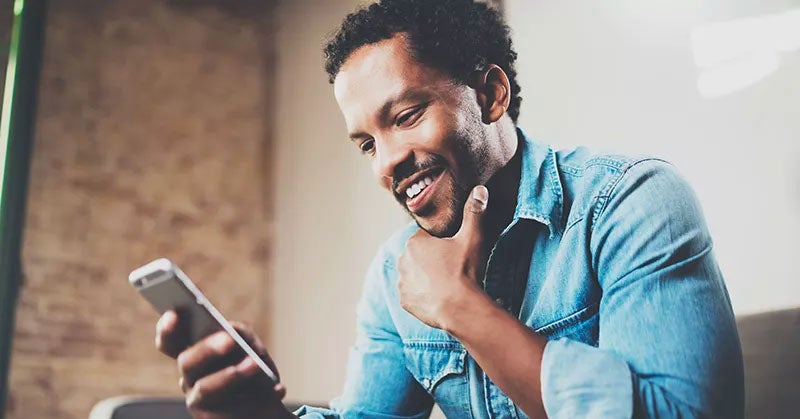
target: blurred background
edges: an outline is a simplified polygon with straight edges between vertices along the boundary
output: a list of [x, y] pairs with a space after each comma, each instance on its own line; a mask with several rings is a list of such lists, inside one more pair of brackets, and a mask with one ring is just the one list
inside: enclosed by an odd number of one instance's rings
[[[0, 87], [3, 91], [0, 162], [4, 174], [0, 199], [0, 378], [6, 396], [0, 414], [8, 418], [86, 418], [97, 401], [122, 394], [179, 395], [175, 364], [154, 350], [155, 312], [125, 281], [131, 269], [160, 256], [172, 258], [197, 282], [226, 317], [252, 323], [276, 360], [291, 400], [325, 403], [341, 390], [348, 350], [354, 339], [355, 310], [365, 269], [381, 241], [408, 219], [373, 180], [368, 164], [347, 140], [345, 128], [322, 67], [321, 44], [347, 13], [364, 2], [349, 0], [25, 0], [0, 0]], [[520, 125], [529, 134], [558, 148], [585, 145], [597, 150], [661, 156], [673, 162], [695, 188], [706, 214], [736, 314], [745, 315], [800, 306], [800, 272], [795, 265], [800, 216], [800, 0], [558, 1], [504, 0], [490, 2], [505, 13], [514, 35], [523, 101]]]

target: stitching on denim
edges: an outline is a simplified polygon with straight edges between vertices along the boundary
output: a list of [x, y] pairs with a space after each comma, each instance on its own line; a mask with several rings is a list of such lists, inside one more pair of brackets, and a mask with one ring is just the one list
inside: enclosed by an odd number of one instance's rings
[[534, 330], [535, 333], [545, 334], [560, 330], [566, 327], [581, 323], [581, 322], [590, 318], [599, 310], [599, 302], [595, 302], [563, 318], [550, 323]]
[[561, 171], [571, 176], [576, 177], [582, 177], [584, 172], [583, 168], [579, 168], [562, 162], [560, 162], [558, 167], [562, 170]]
[[445, 363], [438, 363], [443, 365], [435, 371], [427, 369], [425, 365], [416, 361], [418, 357], [411, 355], [406, 355], [406, 359], [411, 359], [410, 365], [412, 374], [431, 381], [430, 388], [424, 389], [432, 394], [435, 389], [441, 380], [450, 375], [461, 375], [465, 373], [466, 369], [466, 359], [467, 351], [462, 347], [459, 349], [447, 349], [430, 352], [430, 348], [406, 345], [404, 344], [404, 353], [424, 352], [420, 357], [441, 356], [444, 354], [447, 358]]
[[409, 348], [426, 349], [455, 350], [466, 350], [459, 342], [455, 341], [436, 340], [416, 339], [408, 339], [403, 341], [404, 346]]
[[551, 183], [550, 187], [552, 192], [556, 197], [555, 208], [553, 220], [553, 225], [551, 226], [551, 238], [555, 235], [564, 232], [560, 229], [563, 212], [563, 207], [564, 203], [563, 196], [563, 186], [561, 182], [557, 165], [556, 155], [552, 148], [549, 148], [549, 151], [547, 161], [549, 168], [551, 179]]
[[628, 163], [629, 159], [622, 156], [617, 157], [613, 157], [604, 155], [593, 157], [586, 161], [583, 168], [587, 168], [600, 165], [605, 166], [616, 169], [620, 169]]
[[567, 225], [564, 229], [564, 234], [566, 234], [571, 228], [585, 219], [585, 215], [580, 215], [575, 219], [567, 224]]
[[663, 159], [654, 157], [644, 157], [629, 161], [619, 169], [620, 171], [603, 189], [597, 197], [598, 201], [595, 206], [591, 220], [592, 224], [592, 231], [593, 233], [596, 226], [596, 221], [601, 215], [605, 209], [610, 197], [615, 192], [616, 188], [624, 177], [630, 172], [630, 169], [643, 163], [654, 161], [672, 165], [669, 162]]

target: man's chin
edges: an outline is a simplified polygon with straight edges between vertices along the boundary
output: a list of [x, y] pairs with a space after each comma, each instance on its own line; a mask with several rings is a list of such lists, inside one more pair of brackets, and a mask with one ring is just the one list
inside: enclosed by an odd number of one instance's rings
[[420, 228], [432, 236], [439, 238], [449, 238], [456, 234], [460, 226], [460, 220], [442, 220], [435, 217], [420, 217], [412, 214], [412, 216]]

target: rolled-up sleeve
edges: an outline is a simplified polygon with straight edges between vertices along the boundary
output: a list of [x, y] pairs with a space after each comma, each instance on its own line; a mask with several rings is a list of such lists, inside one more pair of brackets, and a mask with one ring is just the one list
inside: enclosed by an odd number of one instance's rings
[[402, 340], [399, 336], [387, 307], [386, 295], [387, 277], [387, 261], [389, 257], [384, 251], [380, 251], [372, 263], [368, 271], [362, 296], [357, 309], [357, 337], [356, 342], [350, 353], [344, 389], [340, 397], [333, 400], [329, 409], [304, 406], [294, 413], [301, 418], [398, 418], [427, 418], [433, 406], [433, 400], [415, 380], [405, 366]]
[[543, 357], [541, 375], [543, 401], [549, 418], [595, 417], [612, 418], [648, 417], [697, 417], [742, 418], [744, 401], [742, 357], [733, 314], [722, 276], [715, 260], [710, 237], [699, 205], [692, 191], [668, 163], [646, 160], [632, 165], [606, 195], [600, 196], [595, 211], [590, 239], [593, 268], [603, 292], [599, 312], [599, 338], [597, 347], [565, 339], [548, 342]]

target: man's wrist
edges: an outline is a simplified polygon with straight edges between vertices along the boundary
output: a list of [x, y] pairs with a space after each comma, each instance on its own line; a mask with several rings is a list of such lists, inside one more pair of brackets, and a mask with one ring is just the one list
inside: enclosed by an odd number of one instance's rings
[[440, 323], [442, 330], [457, 338], [467, 333], [469, 325], [474, 324], [475, 316], [485, 316], [489, 312], [496, 307], [494, 303], [484, 291], [477, 287], [466, 287], [455, 296], [443, 310]]

